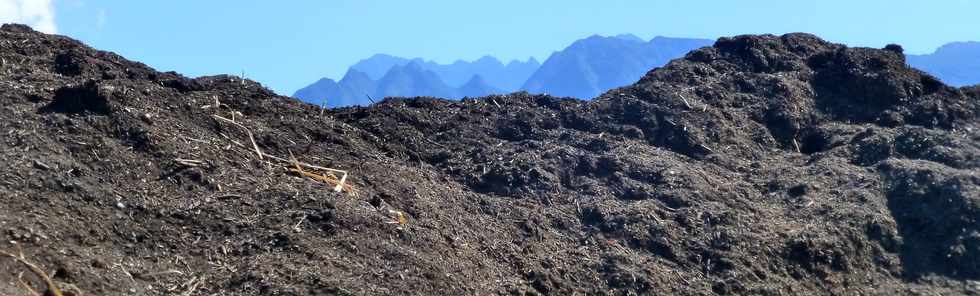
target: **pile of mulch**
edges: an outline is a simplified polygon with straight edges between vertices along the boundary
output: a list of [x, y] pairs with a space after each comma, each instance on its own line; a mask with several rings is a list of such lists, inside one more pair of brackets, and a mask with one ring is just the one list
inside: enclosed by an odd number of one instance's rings
[[[0, 248], [39, 266], [68, 295], [152, 295], [601, 294], [747, 294], [751, 295], [876, 294], [980, 294], [980, 87], [955, 89], [907, 65], [899, 46], [884, 49], [850, 48], [804, 34], [728, 37], [650, 72], [638, 82], [587, 101], [523, 93], [453, 101], [434, 98], [389, 98], [371, 107], [325, 110], [273, 93], [254, 82], [230, 76], [187, 78], [175, 73], [163, 73], [65, 37], [41, 34], [19, 24], [0, 27], [0, 193]], [[24, 293], [18, 278], [40, 292], [46, 290], [40, 278], [16, 260], [0, 260], [0, 295]], [[342, 172], [328, 173], [314, 166], [349, 172], [338, 192]]]

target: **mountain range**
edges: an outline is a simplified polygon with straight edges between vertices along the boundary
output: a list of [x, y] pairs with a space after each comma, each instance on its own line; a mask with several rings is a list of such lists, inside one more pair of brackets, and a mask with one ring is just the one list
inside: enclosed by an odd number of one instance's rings
[[440, 64], [433, 61], [427, 61], [421, 58], [408, 59], [384, 54], [377, 54], [367, 59], [362, 60], [349, 68], [365, 73], [374, 80], [380, 79], [394, 66], [404, 66], [411, 63], [415, 63], [421, 68], [435, 73], [442, 78], [447, 85], [454, 87], [460, 87], [471, 81], [475, 74], [485, 78], [492, 87], [504, 90], [517, 90], [525, 81], [541, 64], [532, 57], [525, 61], [513, 60], [506, 64], [491, 56], [485, 56], [471, 62], [460, 60], [448, 65]]
[[691, 50], [711, 45], [714, 41], [706, 39], [694, 39], [657, 37], [647, 42], [633, 35], [626, 34], [613, 37], [606, 37], [595, 35], [575, 42], [568, 47], [551, 55], [540, 68], [528, 80], [521, 89], [533, 93], [547, 93], [552, 95], [590, 99], [610, 89], [634, 83], [648, 71], [654, 68], [662, 66], [673, 59], [681, 57]]
[[907, 55], [907, 60], [910, 65], [925, 71], [939, 78], [947, 84], [955, 86], [961, 86], [974, 85], [980, 83], [980, 42], [954, 42], [939, 47], [934, 53], [922, 55]]
[[690, 50], [710, 45], [712, 40], [657, 37], [647, 42], [632, 34], [623, 34], [612, 37], [594, 36], [576, 41], [563, 50], [555, 52], [542, 64], [532, 57], [525, 61], [515, 60], [505, 64], [493, 56], [486, 56], [471, 62], [459, 60], [451, 64], [441, 64], [419, 58], [410, 59], [384, 54], [376, 54], [353, 65], [339, 82], [326, 77], [298, 91], [292, 96], [311, 103], [334, 107], [370, 104], [372, 100], [390, 96], [427, 96], [451, 98], [473, 97], [521, 91], [543, 93], [588, 99], [596, 96], [609, 89], [633, 83], [649, 70], [663, 65], [672, 59], [680, 57]]
[[[399, 97], [429, 96], [455, 99], [523, 91], [584, 99], [591, 99], [611, 89], [634, 83], [651, 69], [660, 67], [694, 49], [712, 45], [715, 41], [704, 39], [657, 37], [646, 41], [630, 33], [609, 37], [594, 35], [574, 42], [564, 49], [554, 52], [542, 64], [532, 57], [525, 61], [515, 60], [505, 64], [493, 56], [485, 56], [473, 61], [459, 61], [449, 64], [443, 64], [418, 58], [409, 59], [385, 54], [376, 54], [353, 65], [340, 81], [324, 78], [297, 91], [293, 96], [307, 102], [334, 107], [365, 105], [389, 96]], [[907, 55], [908, 64], [925, 71], [953, 86], [962, 86], [980, 83], [980, 42], [956, 42], [944, 45], [931, 54]]]
[[374, 98], [424, 96], [457, 99], [464, 97], [476, 97], [505, 92], [487, 83], [486, 79], [480, 74], [474, 74], [456, 88], [446, 83], [441, 76], [434, 71], [426, 68], [423, 64], [413, 60], [405, 64], [394, 64], [377, 79], [372, 78], [371, 74], [378, 75], [374, 68], [368, 67], [364, 72], [354, 67], [350, 68], [341, 80], [337, 81], [328, 78], [324, 78], [309, 86], [299, 90], [293, 96], [314, 104], [320, 104], [331, 107], [339, 107], [361, 105], [367, 105], [373, 102]]

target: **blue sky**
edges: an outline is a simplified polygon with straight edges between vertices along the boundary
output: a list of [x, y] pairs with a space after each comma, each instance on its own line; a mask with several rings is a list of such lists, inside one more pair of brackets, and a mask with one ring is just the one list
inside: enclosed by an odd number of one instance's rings
[[189, 76], [241, 72], [282, 94], [288, 94], [322, 77], [339, 78], [351, 64], [378, 52], [450, 62], [459, 59], [471, 60], [489, 54], [505, 60], [534, 56], [543, 62], [552, 51], [563, 48], [573, 41], [593, 34], [610, 35], [632, 33], [646, 39], [657, 36], [713, 38], [737, 34], [811, 32], [829, 40], [854, 45], [881, 47], [888, 43], [900, 43], [911, 53], [930, 52], [941, 44], [952, 41], [980, 40], [979, 0], [865, 0], [780, 1], [770, 0], [665, 1], [585, 0], [538, 1], [514, 0], [479, 1], [441, 0], [386, 1], [370, 0], [277, 1], [228, 1], [38, 0], [0, 0], [0, 11], [8, 3], [25, 2], [34, 6], [53, 5], [53, 22], [57, 33], [71, 36], [99, 49], [109, 50], [164, 71], [174, 70]]

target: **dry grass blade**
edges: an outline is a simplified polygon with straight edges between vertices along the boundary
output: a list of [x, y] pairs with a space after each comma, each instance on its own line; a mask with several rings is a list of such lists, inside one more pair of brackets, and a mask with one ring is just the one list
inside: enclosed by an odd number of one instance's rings
[[693, 109], [693, 108], [685, 96], [682, 95], [684, 94], [678, 94], [679, 96], [682, 100], [685, 106], [689, 109]]
[[198, 160], [186, 159], [182, 159], [178, 158], [173, 160], [175, 161], [175, 162], [182, 165], [190, 167], [195, 167], [200, 166], [203, 162]]
[[191, 295], [197, 290], [201, 283], [204, 279], [202, 278], [194, 277], [187, 283], [188, 289], [183, 293], [181, 295], [187, 296]]
[[335, 173], [339, 173], [345, 175], [349, 173], [347, 171], [319, 166], [314, 165], [298, 161], [294, 160], [296, 159], [288, 160], [283, 158], [277, 157], [273, 155], [265, 154], [265, 156], [271, 159], [279, 161], [288, 164], [297, 164], [303, 167], [313, 170], [318, 170], [330, 172]]
[[[352, 195], [357, 195], [353, 187], [346, 183], [348, 175], [347, 171], [335, 169], [312, 165], [297, 161], [290, 151], [290, 160], [285, 159], [271, 155], [262, 153], [255, 141], [253, 134], [250, 129], [235, 121], [218, 115], [211, 115], [217, 120], [235, 125], [246, 132], [259, 159], [262, 160], [266, 157], [275, 160], [288, 164], [292, 164], [296, 167], [289, 170], [310, 178], [332, 185], [335, 192], [339, 192], [346, 191]], [[312, 170], [324, 171], [325, 173], [318, 174], [304, 170], [303, 166]], [[338, 178], [334, 173], [342, 175]], [[177, 161], [185, 165], [188, 163]]]
[[[19, 256], [9, 252], [0, 250], [0, 255], [9, 257], [25, 266], [31, 271], [41, 278], [45, 283], [50, 294], [54, 296], [62, 296], [64, 295], [48, 274], [36, 265], [28, 261], [24, 255], [20, 252]], [[21, 281], [28, 291], [34, 295], [38, 293], [25, 285], [27, 284]]]
[[[333, 190], [336, 192], [346, 191], [354, 196], [355, 194], [353, 187], [346, 183], [346, 179], [349, 174], [345, 171], [303, 164], [297, 160], [290, 150], [290, 156], [291, 160], [289, 162], [295, 167], [288, 169], [291, 171], [318, 181], [334, 186]], [[317, 169], [327, 171], [327, 173], [318, 174], [304, 170], [303, 165], [313, 169]], [[334, 171], [343, 174], [340, 178], [333, 174]]]
[[261, 160], [263, 159], [263, 154], [257, 145], [254, 139], [253, 133], [246, 127], [234, 121], [235, 120], [228, 119], [218, 115], [211, 115], [216, 119], [235, 125], [240, 128], [244, 130], [248, 136], [256, 153], [257, 153], [257, 157]]

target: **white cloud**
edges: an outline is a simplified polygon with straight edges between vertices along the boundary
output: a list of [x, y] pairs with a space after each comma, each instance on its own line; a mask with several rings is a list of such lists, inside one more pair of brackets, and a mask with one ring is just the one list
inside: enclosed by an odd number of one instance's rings
[[52, 0], [0, 0], [0, 23], [20, 23], [28, 25], [36, 30], [47, 33], [56, 33], [57, 29], [54, 19], [54, 9]]

